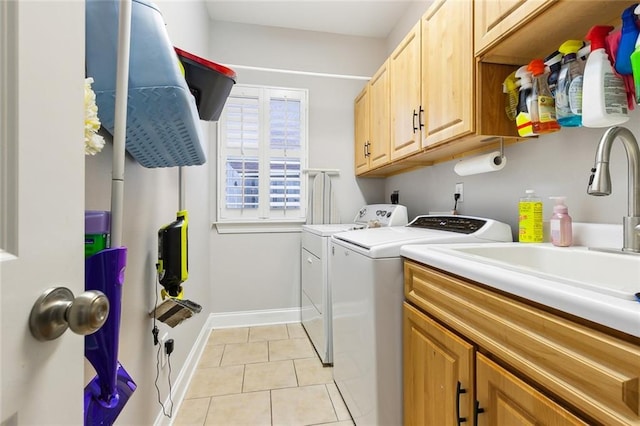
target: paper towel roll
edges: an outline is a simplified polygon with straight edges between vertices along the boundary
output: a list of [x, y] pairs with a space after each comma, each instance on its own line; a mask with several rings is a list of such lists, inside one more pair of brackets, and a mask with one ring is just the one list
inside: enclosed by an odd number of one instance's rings
[[459, 161], [455, 166], [454, 170], [458, 175], [463, 176], [497, 171], [503, 169], [506, 164], [506, 156], [501, 156], [499, 150], [488, 154], [482, 155]]

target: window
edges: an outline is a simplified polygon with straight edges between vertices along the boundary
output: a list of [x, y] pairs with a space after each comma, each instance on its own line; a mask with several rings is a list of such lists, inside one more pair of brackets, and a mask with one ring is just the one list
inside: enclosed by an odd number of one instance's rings
[[217, 223], [261, 223], [304, 222], [306, 213], [306, 182], [301, 172], [306, 166], [307, 124], [307, 90], [235, 85], [232, 90], [219, 121], [218, 132], [218, 166]]

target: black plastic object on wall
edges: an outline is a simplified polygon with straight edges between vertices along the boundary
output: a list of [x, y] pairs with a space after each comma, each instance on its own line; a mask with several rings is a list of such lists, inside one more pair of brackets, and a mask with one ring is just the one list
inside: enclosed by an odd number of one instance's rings
[[177, 219], [170, 224], [163, 226], [158, 232], [158, 258], [157, 269], [160, 284], [164, 287], [163, 296], [167, 295], [171, 297], [175, 297], [182, 298], [182, 289], [181, 284], [188, 279], [188, 241], [187, 237], [188, 223], [188, 215], [186, 210], [182, 210], [177, 213]]
[[200, 119], [207, 121], [218, 121], [225, 103], [233, 86], [236, 82], [236, 73], [231, 69], [197, 56], [176, 47], [175, 50], [184, 68], [185, 74], [185, 78], [191, 92], [195, 99]]

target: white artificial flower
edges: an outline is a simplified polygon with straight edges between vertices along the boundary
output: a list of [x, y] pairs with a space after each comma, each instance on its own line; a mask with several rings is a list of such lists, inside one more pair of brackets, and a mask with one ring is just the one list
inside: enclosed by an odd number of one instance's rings
[[103, 149], [105, 142], [103, 137], [97, 133], [100, 128], [101, 124], [98, 117], [98, 108], [95, 101], [95, 94], [92, 89], [91, 86], [94, 80], [90, 77], [85, 79], [84, 101], [85, 107], [85, 155], [94, 155]]

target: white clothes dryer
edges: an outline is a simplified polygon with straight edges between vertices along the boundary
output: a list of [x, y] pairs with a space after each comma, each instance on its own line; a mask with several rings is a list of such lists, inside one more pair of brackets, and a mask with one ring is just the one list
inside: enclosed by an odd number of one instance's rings
[[322, 363], [327, 364], [332, 364], [331, 288], [329, 280], [329, 244], [331, 236], [339, 232], [376, 227], [401, 226], [407, 224], [408, 220], [406, 207], [398, 204], [374, 204], [365, 206], [358, 211], [353, 223], [343, 224], [311, 224], [302, 226], [301, 245], [301, 321]]

